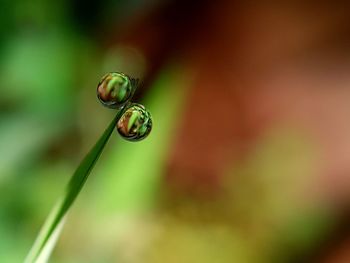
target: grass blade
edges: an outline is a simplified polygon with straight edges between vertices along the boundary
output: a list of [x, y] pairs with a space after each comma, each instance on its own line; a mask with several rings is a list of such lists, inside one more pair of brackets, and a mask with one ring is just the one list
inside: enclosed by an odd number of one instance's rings
[[81, 190], [94, 166], [102, 152], [114, 128], [117, 121], [120, 117], [123, 111], [121, 109], [112, 121], [94, 146], [81, 162], [71, 178], [64, 194], [53, 209], [48, 217], [30, 251], [25, 259], [25, 263], [42, 262], [46, 262], [52, 250], [59, 235], [60, 230], [63, 226], [65, 217], [69, 209], [75, 200]]

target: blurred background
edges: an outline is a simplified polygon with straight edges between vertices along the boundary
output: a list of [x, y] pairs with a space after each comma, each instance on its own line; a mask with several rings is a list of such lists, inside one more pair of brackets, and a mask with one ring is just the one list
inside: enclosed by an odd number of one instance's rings
[[143, 80], [133, 100], [143, 103], [152, 113], [154, 124], [151, 135], [144, 141], [137, 143], [126, 142], [114, 134], [72, 209], [50, 262], [59, 263], [107, 263], [111, 262], [134, 263], [182, 262], [221, 263], [299, 262], [350, 263], [350, 5], [343, 1], [177, 1], [143, 0], [121, 1], [95, 1], [1, 0], [0, 8], [0, 262], [22, 262], [51, 208], [62, 193], [73, 171], [110, 122], [115, 112], [101, 106], [96, 97], [96, 85], [106, 72], [121, 71]]

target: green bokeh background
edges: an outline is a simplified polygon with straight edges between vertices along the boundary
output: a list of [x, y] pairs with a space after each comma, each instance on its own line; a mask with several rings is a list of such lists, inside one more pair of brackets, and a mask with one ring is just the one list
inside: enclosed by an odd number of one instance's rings
[[[80, 160], [101, 134], [113, 116], [114, 112], [100, 106], [96, 97], [95, 89], [100, 77], [106, 72], [127, 70], [138, 73], [143, 66], [142, 56], [127, 47], [117, 47], [105, 50], [96, 36], [100, 27], [107, 31], [110, 21], [109, 12], [121, 17], [116, 21], [125, 21], [135, 11], [146, 4], [141, 1], [123, 3], [106, 1], [96, 5], [98, 13], [90, 17], [84, 13], [86, 7], [76, 15], [73, 11], [79, 3], [42, 1], [6, 1], [1, 3], [0, 52], [1, 106], [0, 125], [0, 193], [0, 262], [22, 262], [55, 200], [62, 194], [65, 185]], [[151, 136], [145, 141], [135, 144], [123, 141], [115, 133], [72, 212], [57, 249], [52, 258], [52, 262], [115, 262], [120, 256], [116, 251], [117, 243], [123, 242], [119, 236], [127, 229], [132, 229], [136, 218], [154, 208], [170, 140], [175, 131], [185, 91], [180, 87], [187, 82], [179, 79], [176, 67], [169, 65], [159, 76], [144, 99], [144, 103], [152, 113], [155, 123]], [[179, 83], [175, 89], [167, 83]], [[90, 6], [87, 11], [93, 11]]]
[[[240, 166], [227, 165], [226, 178], [235, 173], [235, 184], [228, 179], [221, 197], [214, 201], [204, 202], [185, 198], [167, 201], [163, 184], [167, 161], [174, 139], [183, 117], [183, 106], [188, 98], [192, 75], [185, 71], [180, 62], [169, 62], [160, 71], [140, 99], [152, 114], [154, 123], [152, 133], [145, 141], [134, 143], [123, 141], [116, 133], [111, 139], [72, 209], [51, 260], [53, 263], [164, 262], [295, 262], [295, 255], [302, 254], [318, 244], [333, 223], [332, 213], [326, 209], [305, 207], [297, 192], [305, 181], [304, 174], [313, 174], [314, 158], [317, 154], [317, 149], [308, 136], [298, 131], [277, 128], [258, 145], [253, 155]], [[76, 1], [5, 1], [1, 1], [0, 33], [0, 262], [22, 262], [51, 208], [62, 192], [72, 173], [84, 155], [99, 137], [115, 113], [101, 106], [96, 98], [95, 89], [100, 77], [110, 71], [126, 71], [142, 77], [148, 64], [140, 51], [133, 48], [116, 44], [105, 48], [103, 34], [116, 34], [123, 24], [154, 5], [157, 1], [103, 1], [93, 4]], [[276, 175], [284, 174], [283, 180]], [[278, 185], [289, 187], [283, 190]]]

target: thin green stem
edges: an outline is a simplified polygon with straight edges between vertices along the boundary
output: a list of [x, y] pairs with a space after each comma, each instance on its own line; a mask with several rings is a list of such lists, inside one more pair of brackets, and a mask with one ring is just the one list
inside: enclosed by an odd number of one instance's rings
[[85, 183], [90, 173], [100, 156], [117, 122], [123, 113], [124, 108], [119, 110], [114, 118], [97, 142], [81, 162], [71, 178], [62, 197], [51, 212], [41, 230], [33, 246], [27, 256], [25, 263], [40, 262], [45, 262], [46, 260], [44, 255], [45, 253], [49, 255], [55, 243], [55, 236], [57, 240], [59, 233], [59, 226], [63, 226], [64, 219], [69, 209], [75, 200]]

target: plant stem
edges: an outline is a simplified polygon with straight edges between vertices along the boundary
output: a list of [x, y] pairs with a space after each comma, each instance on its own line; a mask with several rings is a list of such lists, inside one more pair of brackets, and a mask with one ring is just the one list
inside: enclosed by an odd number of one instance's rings
[[25, 260], [25, 263], [42, 262], [46, 262], [55, 244], [60, 232], [60, 228], [62, 228], [64, 223], [64, 219], [69, 209], [75, 200], [85, 183], [90, 173], [100, 156], [116, 124], [123, 112], [123, 108], [119, 110], [114, 118], [97, 142], [81, 162], [69, 181], [64, 194], [55, 206], [47, 218], [32, 247]]

